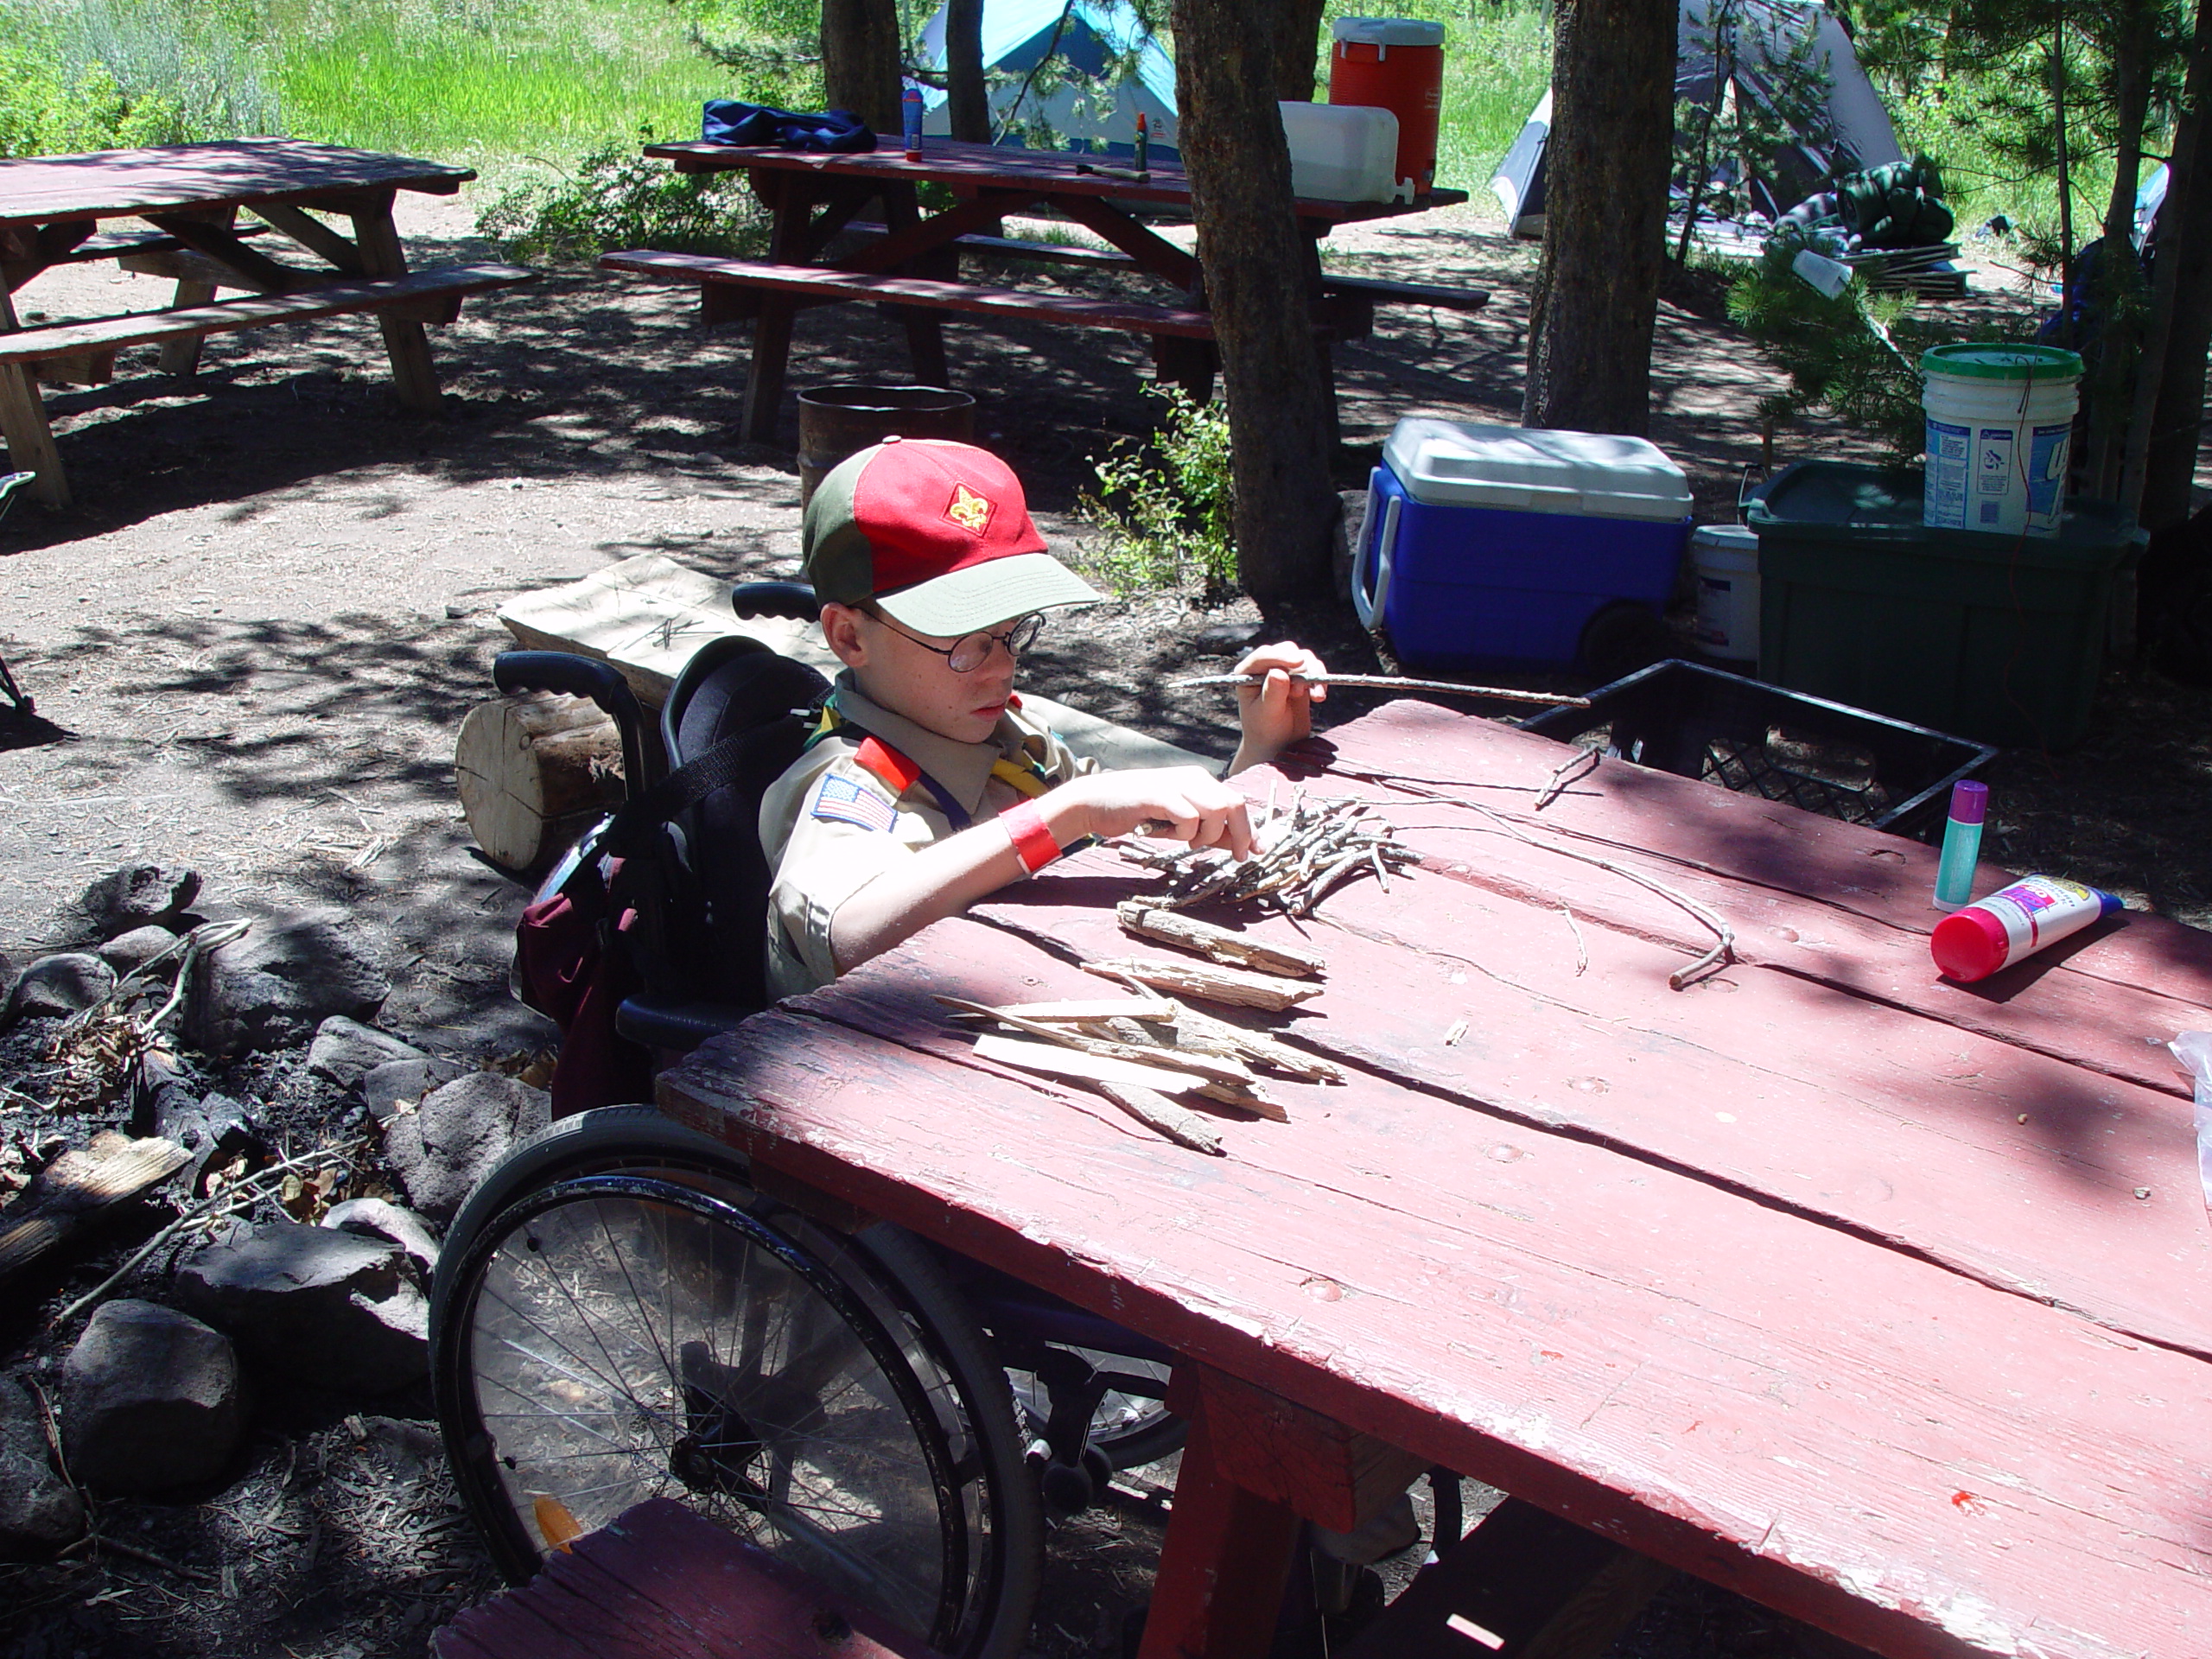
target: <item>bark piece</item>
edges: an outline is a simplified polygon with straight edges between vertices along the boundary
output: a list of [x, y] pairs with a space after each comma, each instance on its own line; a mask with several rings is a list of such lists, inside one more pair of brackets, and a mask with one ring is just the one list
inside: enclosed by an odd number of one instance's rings
[[135, 1141], [112, 1131], [103, 1131], [84, 1149], [63, 1153], [42, 1171], [15, 1204], [0, 1214], [0, 1278], [3, 1281], [87, 1224], [101, 1211], [167, 1179], [190, 1160], [185, 1149], [157, 1136]]
[[1273, 1012], [1282, 1011], [1320, 995], [1324, 987], [1219, 966], [1130, 957], [1083, 963], [1084, 970], [1103, 977], [1130, 980], [1177, 995]]
[[1154, 1090], [1096, 1079], [1093, 1086], [1106, 1097], [1156, 1132], [1179, 1145], [1212, 1156], [1226, 1156], [1217, 1129], [1204, 1117], [1178, 1105]]
[[1170, 911], [1157, 908], [1141, 900], [1124, 900], [1116, 906], [1116, 916], [1126, 932], [1194, 951], [1215, 962], [1294, 978], [1313, 977], [1325, 971], [1325, 958], [1310, 948], [1256, 938]]
[[535, 691], [493, 700], [473, 709], [462, 722], [454, 751], [457, 791], [471, 830], [486, 855], [503, 867], [524, 871], [548, 863], [622, 798], [621, 740], [614, 721], [588, 700]]

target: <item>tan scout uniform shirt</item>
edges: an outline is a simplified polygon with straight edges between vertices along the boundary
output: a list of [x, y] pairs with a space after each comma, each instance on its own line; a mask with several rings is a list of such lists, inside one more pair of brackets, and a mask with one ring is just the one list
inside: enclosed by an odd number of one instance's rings
[[846, 723], [796, 761], [764, 795], [760, 818], [760, 843], [773, 874], [766, 947], [768, 995], [779, 999], [830, 984], [837, 977], [830, 932], [836, 910], [894, 862], [956, 832], [954, 825], [925, 782], [918, 780], [893, 799], [892, 786], [855, 763], [862, 739], [873, 734], [918, 766], [978, 823], [1026, 798], [991, 770], [1001, 759], [1036, 761], [1046, 783], [1055, 785], [1097, 769], [1096, 761], [1077, 756], [1050, 731], [1013, 708], [1001, 716], [989, 741], [968, 745], [938, 735], [868, 701], [846, 672], [836, 683], [836, 703]]

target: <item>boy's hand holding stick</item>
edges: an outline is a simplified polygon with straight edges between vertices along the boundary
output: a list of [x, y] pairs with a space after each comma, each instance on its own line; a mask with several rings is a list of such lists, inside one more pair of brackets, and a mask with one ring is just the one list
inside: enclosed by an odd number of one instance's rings
[[[1567, 695], [1379, 675], [1349, 674], [1322, 671], [1296, 671], [1288, 677], [1300, 683], [1433, 692], [1555, 706], [1589, 707], [1588, 698]], [[1183, 678], [1167, 683], [1170, 690], [1232, 687], [1256, 687], [1265, 684], [1266, 674], [1230, 673]]]

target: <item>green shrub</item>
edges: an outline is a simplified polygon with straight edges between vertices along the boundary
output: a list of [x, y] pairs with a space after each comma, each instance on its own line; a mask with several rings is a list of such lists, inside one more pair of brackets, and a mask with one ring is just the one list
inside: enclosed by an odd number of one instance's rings
[[[1762, 401], [1758, 411], [1764, 420], [1783, 421], [1818, 406], [1883, 442], [1901, 460], [1916, 460], [1924, 451], [1924, 418], [1918, 362], [1926, 348], [1967, 338], [1959, 327], [1913, 315], [1908, 295], [1875, 293], [1857, 276], [1835, 299], [1827, 298], [1793, 272], [1790, 262], [1802, 243], [1777, 234], [1760, 260], [1743, 269], [1728, 291], [1728, 313], [1789, 377], [1789, 390]], [[1993, 329], [1985, 324], [1975, 337], [1992, 338]]]
[[1118, 591], [1196, 588], [1207, 603], [1224, 598], [1236, 582], [1229, 421], [1224, 403], [1197, 404], [1179, 387], [1147, 387], [1165, 405], [1160, 426], [1148, 442], [1121, 438], [1092, 463], [1098, 490], [1079, 498], [1078, 512], [1106, 533], [1106, 547], [1087, 561], [1097, 575]]
[[743, 185], [742, 175], [686, 175], [639, 152], [640, 145], [655, 142], [652, 129], [646, 125], [634, 140], [613, 140], [594, 151], [558, 182], [534, 181], [503, 193], [480, 215], [479, 232], [499, 241], [510, 257], [533, 263], [587, 263], [611, 249], [632, 248], [720, 254], [750, 254], [766, 251], [768, 226], [764, 211]]
[[205, 27], [180, 6], [165, 3], [118, 5], [109, 0], [80, 0], [74, 5], [36, 8], [0, 4], [0, 156], [51, 154], [282, 131], [276, 104], [262, 79], [255, 54], [218, 29]]

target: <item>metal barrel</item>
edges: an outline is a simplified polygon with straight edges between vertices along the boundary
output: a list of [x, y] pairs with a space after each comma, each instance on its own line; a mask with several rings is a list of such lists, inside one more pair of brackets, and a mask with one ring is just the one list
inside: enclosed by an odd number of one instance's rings
[[826, 474], [849, 455], [893, 435], [972, 442], [974, 398], [965, 392], [916, 385], [833, 385], [801, 391], [798, 396], [801, 504], [803, 508]]

